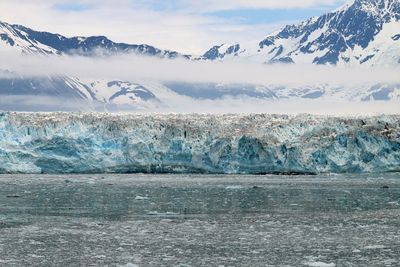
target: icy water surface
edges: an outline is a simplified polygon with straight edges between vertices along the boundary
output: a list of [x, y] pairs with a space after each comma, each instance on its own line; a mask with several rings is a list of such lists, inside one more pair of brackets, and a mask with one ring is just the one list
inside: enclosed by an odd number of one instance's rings
[[221, 176], [179, 175], [82, 175], [70, 176], [26, 175], [0, 175], [0, 266], [329, 266], [400, 266], [400, 174], [356, 176]]

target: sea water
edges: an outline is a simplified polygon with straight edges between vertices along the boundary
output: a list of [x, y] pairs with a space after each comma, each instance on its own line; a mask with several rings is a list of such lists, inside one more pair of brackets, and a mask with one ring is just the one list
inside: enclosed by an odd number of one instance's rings
[[24, 175], [0, 175], [0, 266], [333, 266], [399, 266], [400, 258], [400, 174], [359, 175], [279, 176], [195, 175]]

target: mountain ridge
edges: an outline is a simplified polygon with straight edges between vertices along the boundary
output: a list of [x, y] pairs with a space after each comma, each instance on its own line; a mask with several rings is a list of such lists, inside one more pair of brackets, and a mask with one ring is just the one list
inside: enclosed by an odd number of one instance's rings
[[137, 44], [118, 43], [112, 41], [105, 36], [91, 36], [87, 37], [77, 36], [68, 38], [60, 34], [43, 31], [37, 31], [21, 25], [15, 24], [10, 24], [0, 21], [0, 39], [12, 46], [18, 46], [24, 53], [36, 53], [66, 55], [81, 55], [85, 56], [108, 55], [113, 55], [123, 53], [133, 53], [142, 55], [155, 56], [163, 58], [175, 58], [180, 57], [189, 58], [189, 56], [181, 54], [175, 51], [167, 50], [163, 50], [150, 45], [144, 44], [137, 45]]
[[227, 60], [235, 58], [263, 63], [302, 63], [322, 65], [360, 65], [364, 64], [371, 65], [400, 64], [400, 37], [400, 0], [354, 0], [347, 3], [340, 8], [317, 17], [313, 17], [297, 24], [287, 25], [275, 33], [268, 35], [257, 44], [252, 44], [250, 48], [240, 43], [216, 45], [211, 48], [201, 56], [191, 55], [185, 55], [172, 50], [163, 50], [147, 44], [131, 44], [114, 42], [105, 36], [73, 37], [68, 38], [62, 35], [43, 31], [37, 31], [21, 25], [0, 22], [0, 49], [5, 44], [12, 47], [17, 47], [25, 53], [37, 53], [67, 55], [76, 54], [85, 56], [112, 55], [123, 53], [132, 53], [163, 58], [183, 58], [197, 60]]
[[[250, 48], [244, 47], [238, 43], [232, 45], [237, 48], [233, 53], [231, 45], [214, 46], [203, 55], [203, 59], [214, 60], [223, 60], [231, 58], [242, 57], [264, 63], [305, 63], [321, 65], [330, 64], [330, 65], [361, 64], [368, 62], [372, 65], [378, 65], [387, 63], [394, 64], [400, 63], [400, 42], [396, 43], [398, 34], [400, 33], [400, 0], [356, 0], [346, 4], [335, 11], [327, 13], [319, 17], [313, 17], [298, 24], [288, 25], [276, 33], [268, 35], [256, 45]], [[386, 51], [396, 50], [397, 56]]]

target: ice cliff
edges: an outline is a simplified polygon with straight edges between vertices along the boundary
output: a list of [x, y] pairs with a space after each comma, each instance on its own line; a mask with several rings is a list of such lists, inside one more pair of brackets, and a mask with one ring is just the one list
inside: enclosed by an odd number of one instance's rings
[[161, 115], [78, 113], [0, 113], [0, 173], [83, 173], [106, 172], [129, 173], [133, 172], [158, 173], [234, 173], [253, 174], [276, 173], [302, 173], [383, 172], [400, 171], [400, 116], [356, 117], [323, 117], [306, 115], [296, 116], [274, 115]]

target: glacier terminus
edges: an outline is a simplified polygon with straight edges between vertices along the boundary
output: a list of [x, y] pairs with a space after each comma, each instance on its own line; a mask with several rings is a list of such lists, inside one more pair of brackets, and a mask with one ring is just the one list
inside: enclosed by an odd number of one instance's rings
[[202, 173], [225, 174], [300, 174], [394, 172], [400, 170], [400, 117], [386, 115], [371, 117], [336, 117], [305, 115], [239, 115], [127, 114], [89, 113], [0, 113], [0, 173]]

